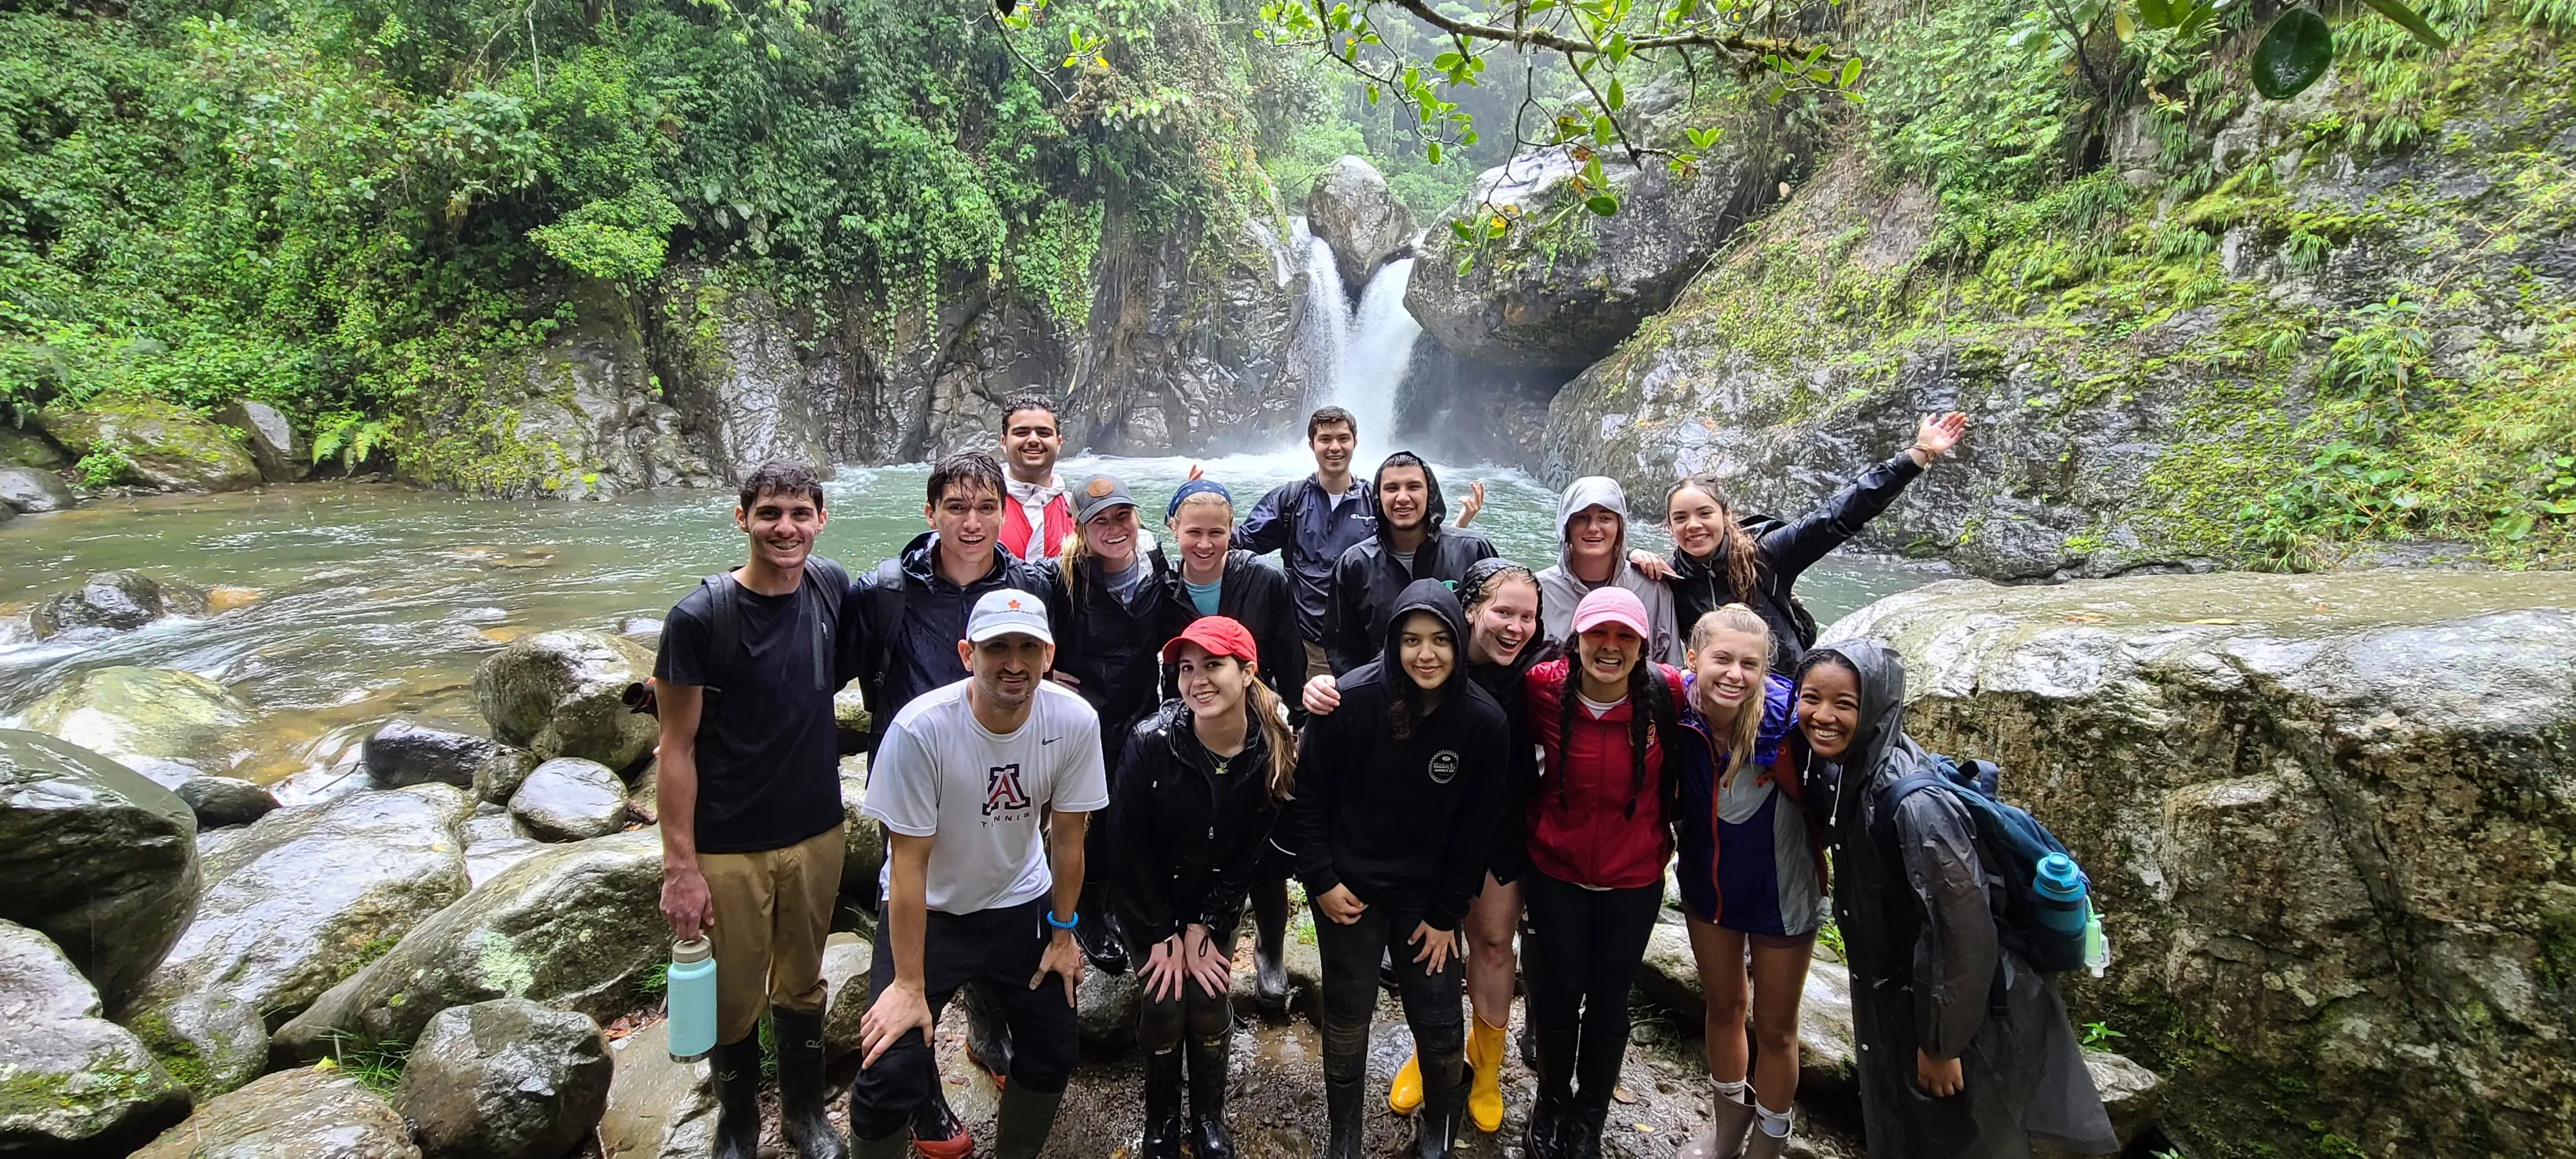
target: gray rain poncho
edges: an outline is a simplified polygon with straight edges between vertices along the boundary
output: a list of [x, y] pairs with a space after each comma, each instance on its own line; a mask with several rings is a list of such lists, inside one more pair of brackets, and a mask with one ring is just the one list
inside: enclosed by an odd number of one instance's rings
[[[1999, 946], [1990, 895], [2005, 886], [1981, 865], [1973, 819], [1949, 791], [1912, 792], [1896, 809], [1893, 851], [1877, 838], [1879, 789], [1927, 767], [1928, 757], [1903, 731], [1904, 671], [1900, 657], [1880, 644], [1854, 641], [1816, 649], [1841, 655], [1859, 675], [1860, 723], [1837, 791], [1810, 805], [1830, 809], [1835, 909], [1849, 964], [1865, 1131], [1872, 1159], [2028, 1156], [2035, 1138], [2090, 1155], [2116, 1152], [2118, 1144], [2052, 980]], [[1961, 1058], [1964, 1088], [1951, 1098], [1932, 1098], [1917, 1083], [1917, 1048], [1937, 1058]]]

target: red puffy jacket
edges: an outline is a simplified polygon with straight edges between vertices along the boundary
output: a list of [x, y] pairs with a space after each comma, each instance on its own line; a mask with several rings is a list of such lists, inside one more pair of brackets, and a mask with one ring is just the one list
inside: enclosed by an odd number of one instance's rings
[[[1560, 880], [1591, 887], [1635, 888], [1659, 883], [1675, 845], [1665, 810], [1664, 746], [1654, 727], [1648, 727], [1644, 784], [1637, 784], [1629, 743], [1633, 701], [1623, 701], [1599, 719], [1578, 702], [1571, 715], [1570, 735], [1560, 735], [1560, 708], [1569, 660], [1556, 659], [1531, 667], [1524, 684], [1527, 725], [1542, 751], [1541, 778], [1527, 806], [1527, 852], [1533, 866]], [[1657, 664], [1674, 706], [1682, 703], [1682, 673]]]

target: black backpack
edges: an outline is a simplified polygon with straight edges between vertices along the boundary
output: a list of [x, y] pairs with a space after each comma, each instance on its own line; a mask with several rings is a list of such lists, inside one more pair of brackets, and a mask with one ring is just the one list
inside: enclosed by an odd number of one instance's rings
[[1975, 823], [1979, 853], [1987, 871], [2003, 878], [2002, 901], [1996, 916], [2000, 943], [2039, 970], [2055, 974], [2084, 966], [2085, 936], [2058, 931], [2039, 919], [2040, 899], [2034, 884], [2040, 860], [2051, 854], [2067, 854], [2063, 844], [2028, 812], [1998, 799], [2000, 768], [1991, 761], [1973, 760], [1962, 763], [1946, 756], [1931, 755], [1931, 771], [1899, 779], [1881, 790], [1872, 833], [1889, 865], [1900, 865], [1894, 812], [1902, 799], [1916, 792], [1937, 789], [1950, 791], [1966, 808]]
[[[837, 562], [817, 556], [808, 556], [800, 588], [800, 621], [810, 633], [814, 684], [817, 691], [836, 692], [840, 687], [833, 648], [843, 600], [851, 585], [847, 573]], [[712, 671], [728, 671], [746, 657], [740, 637], [740, 586], [727, 570], [701, 578], [701, 586], [709, 591], [712, 611], [710, 654]], [[721, 687], [710, 687], [710, 692], [722, 692]]]

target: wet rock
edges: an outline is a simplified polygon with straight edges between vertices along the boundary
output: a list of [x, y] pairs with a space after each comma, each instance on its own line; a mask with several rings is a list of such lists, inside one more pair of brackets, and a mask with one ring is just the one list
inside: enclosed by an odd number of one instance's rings
[[261, 483], [261, 474], [238, 433], [210, 421], [191, 410], [157, 399], [101, 396], [80, 409], [46, 411], [39, 420], [45, 433], [77, 456], [118, 463], [117, 480], [159, 489], [216, 491], [246, 488]]
[[861, 815], [866, 791], [866, 757], [856, 755], [842, 758], [839, 770], [841, 799], [844, 809], [845, 854], [840, 891], [850, 896], [871, 902], [875, 899], [885, 855], [884, 833], [878, 821]]
[[382, 787], [393, 788], [434, 781], [472, 790], [480, 801], [507, 802], [537, 763], [535, 756], [523, 749], [501, 743], [449, 722], [395, 717], [364, 741], [361, 759], [371, 778]]
[[[1780, 181], [1802, 163], [1807, 147], [1799, 134], [1773, 128], [1757, 116], [1747, 116], [1684, 178], [1651, 157], [1641, 167], [1586, 148], [1620, 205], [1615, 216], [1552, 213], [1587, 166], [1570, 145], [1527, 152], [1480, 176], [1471, 192], [1429, 228], [1405, 297], [1407, 308], [1438, 343], [1460, 358], [1500, 367], [1554, 367], [1577, 371], [1607, 354], [1649, 317], [1665, 308], [1741, 223], [1777, 198]], [[1479, 225], [1501, 211], [1516, 222], [1502, 240], [1468, 243], [1456, 239], [1449, 222], [1471, 219]], [[1462, 274], [1458, 263], [1472, 251], [1478, 257]]]
[[290, 1156], [318, 1159], [422, 1159], [400, 1118], [383, 1098], [344, 1073], [296, 1069], [275, 1072], [200, 1106], [187, 1120], [135, 1153], [130, 1159], [273, 1159]]
[[827, 1063], [856, 1052], [861, 1044], [861, 1024], [873, 996], [871, 990], [872, 944], [855, 933], [841, 932], [829, 935], [824, 948], [821, 971], [827, 986], [824, 1027]]
[[546, 841], [580, 841], [616, 832], [626, 820], [627, 792], [615, 774], [599, 762], [575, 758], [559, 758], [542, 763], [530, 774], [510, 802], [511, 815], [535, 838]]
[[503, 997], [527, 998], [610, 1021], [635, 1005], [638, 979], [668, 952], [668, 925], [660, 915], [661, 853], [659, 833], [645, 829], [552, 848], [515, 865], [416, 926], [389, 952], [322, 996], [274, 1035], [273, 1050], [291, 1058], [316, 1058], [330, 1052], [334, 1032], [381, 1042], [411, 1042], [435, 1013], [449, 1006]]
[[655, 719], [629, 712], [622, 699], [626, 687], [651, 675], [653, 657], [631, 641], [599, 632], [562, 629], [518, 639], [480, 666], [472, 682], [478, 706], [499, 741], [533, 750], [540, 758], [583, 757], [623, 771], [644, 758], [658, 738]]
[[822, 425], [813, 411], [806, 367], [778, 304], [766, 291], [708, 278], [695, 281], [684, 308], [691, 314], [691, 337], [671, 393], [676, 406], [712, 435], [708, 461], [727, 481], [739, 481], [762, 463], [777, 457], [814, 466], [828, 479], [835, 459], [825, 450]]
[[26, 428], [0, 423], [0, 467], [24, 467], [50, 470], [64, 465], [71, 460], [36, 428]]
[[871, 726], [872, 718], [859, 687], [854, 683], [835, 694], [833, 701], [837, 739], [843, 752], [856, 754]]
[[40, 932], [0, 919], [0, 1026], [0, 1117], [0, 1153], [30, 1156], [120, 1155], [187, 1115], [190, 1098], [130, 1032], [104, 1019], [98, 993], [59, 949]]
[[282, 413], [265, 403], [249, 400], [239, 400], [224, 407], [217, 415], [217, 422], [241, 433], [245, 445], [263, 480], [270, 482], [285, 482], [301, 480], [310, 474], [312, 466], [310, 447], [300, 438]]
[[512, 867], [546, 850], [549, 843], [526, 837], [509, 837], [476, 841], [466, 847], [467, 874], [472, 885], [478, 887], [493, 880]]
[[506, 804], [478, 801], [471, 814], [461, 827], [461, 835], [469, 846], [479, 843], [526, 837], [527, 831], [510, 813]]
[[[1822, 951], [1811, 964], [1801, 998], [1799, 1026], [1800, 1091], [1849, 1095], [1857, 1091], [1857, 1043], [1853, 1025], [1848, 969]], [[1685, 927], [1674, 920], [1656, 925], [1636, 981], [1647, 998], [1673, 1012], [1681, 1025], [1696, 1028], [1706, 1024], [1706, 1002]]]
[[1137, 1020], [1141, 1003], [1141, 986], [1133, 970], [1118, 976], [1096, 969], [1085, 969], [1077, 990], [1077, 1023], [1082, 1046], [1087, 1051], [1105, 1055], [1122, 1053], [1135, 1047], [1137, 1034]]
[[278, 807], [278, 801], [265, 787], [239, 778], [220, 776], [197, 776], [181, 782], [174, 792], [190, 806], [202, 830], [250, 824]]
[[74, 505], [76, 499], [54, 471], [41, 468], [0, 466], [0, 507], [26, 514], [43, 513], [67, 509]]
[[1356, 289], [1366, 283], [1381, 264], [1408, 244], [1416, 230], [1409, 210], [1392, 194], [1383, 175], [1362, 157], [1346, 155], [1329, 164], [1314, 180], [1305, 203], [1311, 232], [1331, 249], [1344, 286]]
[[202, 1098], [233, 1089], [266, 1069], [269, 1028], [394, 946], [411, 928], [466, 893], [467, 883], [457, 826], [470, 807], [462, 791], [440, 784], [392, 791], [362, 791], [324, 804], [271, 813], [205, 859], [205, 890], [196, 917], [120, 1013]]
[[0, 917], [23, 924], [51, 938], [110, 1002], [120, 1000], [160, 962], [194, 912], [201, 882], [193, 815], [174, 794], [117, 763], [53, 737], [20, 730], [0, 730], [0, 882]]
[[696, 438], [683, 432], [691, 424], [664, 400], [632, 303], [619, 294], [575, 294], [579, 318], [525, 354], [494, 363], [491, 373], [496, 397], [515, 397], [518, 419], [511, 432], [527, 451], [508, 471], [472, 479], [423, 479], [517, 497], [598, 498], [655, 486], [713, 486], [723, 482]]
[[[1950, 582], [1878, 602], [1828, 629], [1827, 637], [1890, 640], [1910, 663], [1907, 727], [1929, 749], [1998, 759], [2005, 792], [2062, 837], [2091, 875], [2114, 951], [2106, 978], [2064, 980], [2076, 1021], [2110, 1017], [2113, 1003], [2144, 1003], [2214, 1049], [2191, 1053], [2240, 1070], [2195, 1073], [2191, 1100], [2177, 1108], [2186, 1134], [2262, 1139], [2281, 1118], [2316, 1122], [2367, 1149], [2539, 1151], [2576, 1131], [2576, 1066], [2554, 992], [2576, 903], [2565, 869], [2528, 853], [2576, 843], [2576, 817], [2544, 789], [2576, 775], [2566, 738], [2576, 705], [2576, 574], [2385, 571], [2317, 576], [2242, 574], [2140, 577], [2025, 588]], [[2482, 1107], [2480, 1143], [2465, 1142], [2461, 1100]], [[2298, 1074], [2297, 1091], [2251, 1081], [2258, 1074]]]
[[442, 1010], [411, 1050], [394, 1103], [428, 1156], [470, 1156], [479, 1159], [557, 1159], [599, 1124], [613, 1075], [605, 1038], [590, 1017], [519, 999], [498, 999]]
[[2085, 1058], [2087, 1068], [2111, 1118], [2116, 1135], [2124, 1147], [2160, 1119], [2168, 1089], [2163, 1079], [2147, 1068], [2119, 1054], [2100, 1051], [2086, 1051]]
[[[1290, 923], [1282, 955], [1288, 982], [1287, 1007], [1320, 1025], [1322, 974], [1319, 948], [1300, 934], [1299, 922], [1302, 917], [1302, 907], [1292, 907]], [[1245, 931], [1239, 934], [1239, 950], [1230, 979], [1230, 1000], [1238, 1014], [1256, 1011], [1257, 997], [1248, 917]]]
[[93, 574], [79, 588], [46, 598], [30, 614], [31, 625], [40, 638], [50, 638], [63, 633], [83, 629], [129, 631], [166, 616], [200, 616], [208, 611], [205, 591], [177, 581], [162, 581], [140, 571], [121, 570]]
[[614, 1071], [597, 1131], [602, 1159], [702, 1159], [712, 1152], [717, 1109], [707, 1062], [678, 1063], [668, 1055], [668, 1023], [658, 1021], [610, 1044]]
[[117, 666], [80, 671], [38, 699], [24, 714], [24, 725], [102, 754], [166, 786], [175, 786], [192, 777], [225, 772], [237, 761], [240, 732], [253, 719], [248, 708], [220, 684], [180, 670]]

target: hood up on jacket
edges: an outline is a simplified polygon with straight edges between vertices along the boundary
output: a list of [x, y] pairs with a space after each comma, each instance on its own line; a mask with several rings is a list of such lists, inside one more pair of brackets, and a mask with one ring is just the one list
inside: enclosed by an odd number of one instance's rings
[[1382, 679], [1408, 701], [1418, 699], [1419, 689], [1399, 658], [1399, 644], [1405, 623], [1415, 612], [1429, 612], [1438, 618], [1452, 634], [1454, 657], [1450, 675], [1440, 690], [1444, 697], [1457, 691], [1460, 684], [1468, 678], [1468, 635], [1463, 611], [1446, 582], [1426, 578], [1409, 584], [1401, 593], [1387, 622], [1380, 660]]
[[1624, 490], [1616, 480], [1603, 476], [1588, 476], [1575, 479], [1560, 496], [1556, 519], [1556, 526], [1561, 562], [1567, 558], [1569, 528], [1573, 516], [1590, 507], [1604, 507], [1620, 519], [1620, 533], [1613, 552], [1621, 567], [1626, 567], [1627, 535], [1630, 515]]
[[[1847, 799], [1872, 793], [1879, 785], [1907, 775], [1927, 761], [1924, 753], [1904, 732], [1905, 671], [1901, 655], [1877, 641], [1861, 640], [1822, 646], [1808, 654], [1826, 653], [1841, 657], [1858, 674], [1860, 713], [1852, 744], [1839, 764], [1842, 771], [1834, 801], [1834, 817], [1837, 823], [1845, 813]], [[1858, 809], [1858, 802], [1849, 802], [1849, 808]]]
[[1445, 503], [1437, 476], [1430, 464], [1413, 451], [1398, 451], [1389, 455], [1371, 477], [1368, 487], [1370, 505], [1376, 513], [1376, 536], [1382, 543], [1390, 526], [1378, 497], [1378, 480], [1389, 467], [1419, 467], [1425, 477], [1426, 495], [1424, 526], [1428, 533], [1437, 534], [1442, 528], [1446, 513]]

